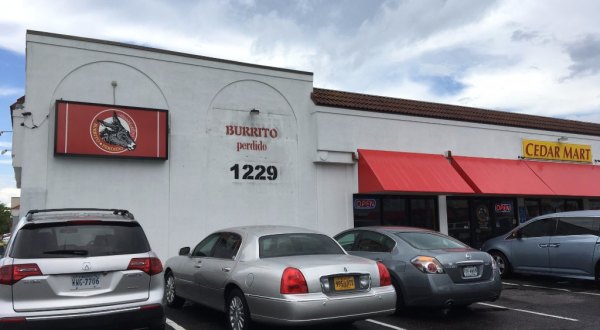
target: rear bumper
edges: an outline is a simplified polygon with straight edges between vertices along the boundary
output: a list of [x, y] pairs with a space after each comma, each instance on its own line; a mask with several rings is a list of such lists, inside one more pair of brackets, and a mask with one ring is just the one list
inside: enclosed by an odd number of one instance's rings
[[499, 273], [495, 270], [493, 276], [488, 280], [479, 282], [463, 283], [455, 283], [445, 274], [434, 274], [423, 277], [427, 283], [421, 283], [418, 286], [411, 282], [405, 297], [405, 304], [409, 306], [430, 307], [449, 307], [459, 305], [466, 305], [478, 302], [487, 301], [494, 301], [499, 298], [502, 290], [502, 285]]
[[165, 317], [163, 305], [151, 305], [150, 309], [137, 307], [98, 312], [57, 315], [50, 315], [46, 316], [42, 315], [25, 317], [22, 319], [19, 315], [15, 315], [9, 319], [0, 319], [0, 328], [3, 329], [164, 329], [165, 323]]
[[392, 286], [372, 288], [369, 292], [336, 296], [329, 296], [322, 294], [311, 294], [289, 295], [284, 299], [278, 299], [256, 296], [246, 296], [252, 319], [256, 321], [282, 325], [305, 325], [317, 323], [338, 322], [358, 320], [384, 315], [389, 315], [395, 311], [396, 293]]

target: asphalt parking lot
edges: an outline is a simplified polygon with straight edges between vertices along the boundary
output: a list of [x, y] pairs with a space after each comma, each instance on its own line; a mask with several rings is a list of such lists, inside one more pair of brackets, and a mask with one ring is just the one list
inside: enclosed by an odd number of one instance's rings
[[[600, 290], [594, 282], [590, 281], [569, 280], [545, 277], [517, 276], [503, 280], [503, 290], [501, 298], [494, 302], [475, 304], [463, 309], [441, 311], [421, 309], [409, 310], [401, 314], [355, 322], [351, 327], [346, 326], [345, 329], [375, 330], [396, 329], [533, 329], [600, 329]], [[185, 329], [225, 329], [225, 315], [188, 302], [179, 310], [167, 308], [168, 329], [180, 330]], [[330, 326], [310, 327], [311, 330], [335, 328]], [[259, 324], [259, 329], [278, 329]], [[290, 329], [307, 329], [305, 328], [286, 328]]]

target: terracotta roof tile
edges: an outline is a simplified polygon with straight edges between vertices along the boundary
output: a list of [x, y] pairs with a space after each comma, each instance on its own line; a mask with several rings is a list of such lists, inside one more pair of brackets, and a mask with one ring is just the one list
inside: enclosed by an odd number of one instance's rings
[[391, 113], [413, 116], [488, 124], [506, 126], [588, 135], [600, 136], [600, 124], [531, 115], [444, 104], [403, 99], [355, 93], [314, 88], [311, 97], [316, 105], [368, 111]]

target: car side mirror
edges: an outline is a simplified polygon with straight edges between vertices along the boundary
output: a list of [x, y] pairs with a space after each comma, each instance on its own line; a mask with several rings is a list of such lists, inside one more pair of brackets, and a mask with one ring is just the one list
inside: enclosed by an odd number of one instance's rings
[[180, 256], [187, 255], [190, 253], [190, 247], [184, 247], [179, 250], [179, 254]]

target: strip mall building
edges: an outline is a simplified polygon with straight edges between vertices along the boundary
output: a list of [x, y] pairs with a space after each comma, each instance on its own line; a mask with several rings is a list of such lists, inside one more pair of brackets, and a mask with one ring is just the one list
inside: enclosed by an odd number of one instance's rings
[[27, 31], [26, 98], [10, 108], [13, 118], [13, 162], [17, 183], [21, 190], [21, 212], [38, 208], [85, 207], [129, 209], [143, 225], [154, 249], [164, 258], [175, 254], [181, 246], [193, 245], [210, 232], [224, 227], [252, 224], [280, 224], [302, 226], [333, 234], [350, 227], [369, 225], [406, 225], [433, 228], [477, 247], [487, 238], [501, 234], [532, 216], [557, 211], [600, 208], [600, 169], [595, 152], [600, 151], [600, 124], [590, 123], [313, 88], [313, 73], [254, 65], [101, 40]]

